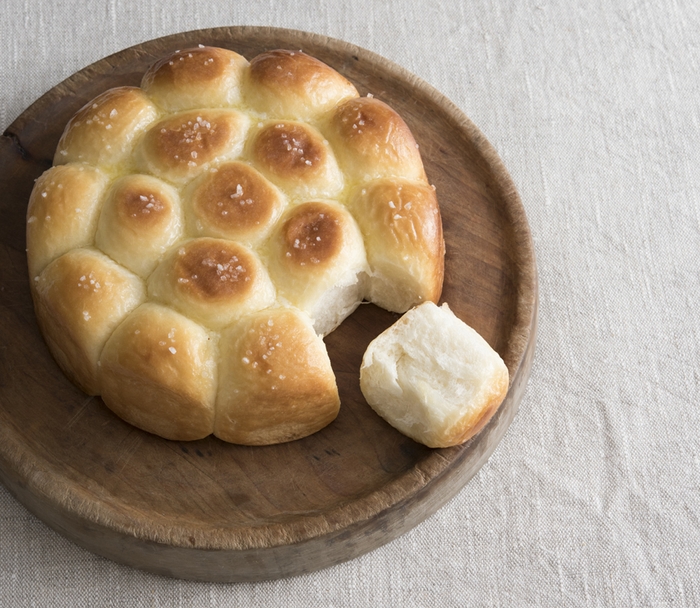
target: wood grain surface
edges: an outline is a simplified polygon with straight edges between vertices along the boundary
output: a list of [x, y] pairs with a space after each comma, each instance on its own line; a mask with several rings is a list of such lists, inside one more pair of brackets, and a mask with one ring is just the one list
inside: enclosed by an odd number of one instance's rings
[[[390, 541], [421, 522], [462, 489], [494, 450], [515, 415], [526, 384], [534, 351], [538, 278], [526, 215], [514, 187], [497, 154], [474, 125], [457, 108], [427, 84], [373, 53], [340, 41], [298, 31], [253, 27], [232, 27], [184, 33], [144, 43], [97, 62], [59, 84], [26, 110], [0, 138], [0, 337], [0, 479], [21, 503], [54, 529], [85, 548], [122, 563], [164, 575], [205, 581], [251, 581], [295, 575], [351, 559]], [[508, 397], [486, 428], [466, 445], [436, 451], [411, 441], [380, 419], [365, 402], [358, 386], [361, 357], [369, 341], [399, 317], [371, 305], [363, 305], [326, 339], [342, 399], [340, 417], [321, 432], [296, 442], [266, 447], [235, 446], [211, 437], [195, 442], [171, 442], [141, 431], [116, 418], [99, 399], [85, 396], [64, 377], [49, 354], [34, 319], [25, 260], [25, 213], [34, 180], [50, 166], [55, 146], [67, 121], [83, 104], [110, 86], [138, 84], [147, 66], [166, 53], [200, 43], [233, 49], [250, 59], [261, 51], [277, 48], [300, 49], [324, 61], [349, 78], [363, 95], [370, 93], [393, 106], [409, 124], [419, 144], [429, 178], [436, 187], [442, 211], [447, 252], [443, 298], [458, 316], [479, 331], [504, 359], [512, 375]]]

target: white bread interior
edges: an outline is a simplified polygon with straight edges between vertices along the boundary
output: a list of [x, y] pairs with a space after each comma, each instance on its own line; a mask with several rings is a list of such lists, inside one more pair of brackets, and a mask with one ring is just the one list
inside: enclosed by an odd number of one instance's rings
[[430, 447], [447, 447], [464, 443], [484, 427], [504, 399], [508, 389], [509, 373], [502, 359], [477, 332], [455, 316], [446, 303], [439, 307], [430, 301], [414, 308], [370, 343], [363, 357], [360, 375], [361, 391], [372, 408], [400, 432]]

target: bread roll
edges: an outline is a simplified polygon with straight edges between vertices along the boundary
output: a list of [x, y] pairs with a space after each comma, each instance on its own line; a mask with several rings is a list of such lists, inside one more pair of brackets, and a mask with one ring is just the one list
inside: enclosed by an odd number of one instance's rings
[[371, 342], [363, 357], [360, 375], [361, 390], [370, 406], [390, 424], [407, 436], [430, 447], [448, 447], [463, 443], [480, 431], [496, 411], [508, 392], [509, 371], [500, 357], [478, 333], [455, 316], [446, 303], [439, 307], [430, 301], [411, 310]]
[[438, 205], [409, 127], [391, 107], [372, 97], [360, 98], [355, 86], [329, 66], [299, 51], [271, 50], [249, 60], [233, 51], [200, 45], [168, 54], [145, 72], [140, 87], [117, 87], [100, 94], [69, 121], [59, 143], [52, 168], [37, 181], [27, 209], [28, 268], [38, 321], [51, 352], [69, 377], [88, 393], [100, 396], [113, 412], [142, 429], [172, 440], [194, 440], [212, 433], [226, 441], [255, 445], [298, 439], [329, 424], [339, 411], [338, 391], [322, 337], [335, 329], [365, 298], [398, 312], [424, 300], [439, 300], [444, 252]]
[[323, 428], [337, 416], [340, 402], [334, 376], [324, 343], [314, 330], [307, 316], [293, 309], [270, 309], [250, 316], [222, 333], [220, 377], [216, 419], [214, 432], [220, 439], [250, 445], [261, 445], [298, 439]]
[[184, 313], [212, 328], [221, 329], [248, 313], [266, 308], [275, 302], [275, 290], [264, 267], [254, 252], [235, 242], [222, 239], [200, 238], [188, 241], [173, 249], [168, 256], [151, 275], [148, 280], [148, 294], [153, 300], [172, 305]]
[[42, 332], [54, 356], [68, 376], [88, 394], [95, 395], [100, 393], [97, 370], [99, 356], [106, 341], [125, 316], [145, 300], [145, 291], [143, 283], [139, 278], [98, 251], [90, 249], [74, 249], [53, 261], [33, 281], [33, 291], [36, 314]]
[[316, 331], [323, 336], [330, 333], [359, 305], [366, 290], [365, 285], [366, 274], [368, 270], [362, 236], [351, 214], [341, 205], [331, 202], [316, 201], [302, 204], [291, 208], [283, 217], [269, 244], [268, 263], [272, 279], [277, 286], [280, 298], [307, 313], [313, 320]]
[[166, 307], [151, 303], [146, 303], [138, 308], [119, 325], [107, 342], [100, 356], [100, 382], [102, 398], [107, 406], [123, 419], [140, 428], [169, 439], [190, 440], [203, 438], [213, 432], [217, 381], [217, 364], [216, 335], [191, 320]]
[[284, 119], [303, 120], [307, 121], [321, 115], [343, 101], [358, 96], [357, 90], [350, 82], [324, 63], [300, 51], [275, 50], [259, 54], [251, 61], [246, 92], [246, 100], [248, 104], [266, 115]]
[[190, 233], [205, 236], [210, 236], [235, 240], [248, 246], [257, 245], [265, 239], [286, 205], [286, 196], [253, 167], [245, 163], [235, 161], [222, 164], [205, 173], [191, 183], [184, 194]]
[[265, 123], [259, 123], [257, 130], [251, 135], [249, 155], [252, 161], [273, 182], [288, 191], [292, 197], [301, 200], [318, 197], [332, 197], [338, 195], [344, 187], [344, 181], [332, 151], [319, 131], [304, 123], [288, 121], [269, 121]]
[[182, 238], [183, 228], [181, 205], [177, 191], [168, 184], [150, 176], [131, 174], [118, 179], [113, 183], [107, 194], [100, 214], [98, 227], [95, 236], [95, 245], [116, 261], [143, 278], [147, 278], [163, 257], [169, 247]]
[[348, 206], [357, 219], [364, 236], [370, 271], [367, 289], [367, 296], [369, 300], [382, 307], [395, 312], [403, 312], [424, 301], [437, 302], [441, 294], [444, 274], [444, 245], [441, 219], [434, 189], [426, 184], [400, 179], [388, 179], [384, 178], [368, 184], [358, 189]]
[[72, 163], [66, 165], [53, 167], [44, 173], [36, 182], [29, 201], [27, 212], [27, 252], [30, 277], [34, 278], [52, 261], [61, 255], [75, 248], [92, 245], [104, 192], [108, 182], [106, 175], [91, 166], [80, 163]]
[[163, 119], [147, 131], [137, 151], [137, 164], [143, 172], [149, 172], [164, 179], [178, 183], [185, 183], [200, 173], [214, 162], [236, 158], [242, 150], [249, 121], [247, 116], [234, 110], [220, 109], [201, 109], [177, 114]]
[[55, 165], [73, 162], [83, 162], [106, 169], [114, 168], [129, 161], [135, 142], [143, 132], [159, 116], [156, 107], [138, 87], [118, 87], [105, 92], [84, 106], [69, 122], [59, 142], [54, 158]]
[[350, 179], [364, 181], [384, 177], [398, 177], [421, 181], [426, 179], [417, 144], [409, 128], [402, 118], [384, 102], [372, 97], [349, 99], [335, 109], [325, 130], [326, 135], [338, 157], [344, 172]]
[[200, 108], [232, 107], [241, 101], [241, 82], [248, 65], [247, 60], [232, 50], [201, 46], [176, 51], [160, 60], [150, 67], [144, 75], [141, 84], [141, 89], [162, 109], [169, 112], [175, 112]]

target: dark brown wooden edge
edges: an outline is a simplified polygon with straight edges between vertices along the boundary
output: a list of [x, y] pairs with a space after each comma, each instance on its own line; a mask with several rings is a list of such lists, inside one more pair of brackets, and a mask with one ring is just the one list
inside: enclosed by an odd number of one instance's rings
[[[511, 387], [504, 403], [487, 427], [476, 437], [463, 446], [435, 451], [418, 466], [381, 490], [340, 508], [344, 516], [340, 518], [328, 513], [301, 521], [293, 542], [267, 538], [257, 547], [239, 547], [221, 530], [208, 530], [207, 548], [193, 547], [189, 528], [164, 530], [161, 538], [143, 537], [143, 529], [129, 513], [111, 512], [107, 505], [91, 518], [90, 505], [98, 498], [85, 492], [59, 496], [48, 482], [56, 472], [48, 460], [38, 461], [7, 428], [0, 428], [0, 480], [22, 504], [52, 528], [86, 549], [118, 562], [159, 574], [194, 580], [225, 582], [261, 580], [302, 574], [349, 560], [393, 540], [433, 514], [463, 487], [493, 452], [515, 415], [527, 383], [534, 354], [537, 317], [537, 280], [533, 244], [522, 204], [510, 177], [495, 150], [475, 126], [461, 111], [430, 85], [400, 67], [369, 51], [332, 38], [300, 31], [265, 27], [241, 26], [188, 32], [154, 40], [124, 50], [89, 66], [65, 80], [62, 84], [89, 79], [92, 74], [114, 69], [131, 53], [141, 53], [146, 46], [178, 40], [227, 36], [232, 40], [254, 34], [276, 41], [280, 36], [293, 38], [305, 45], [333, 46], [361, 60], [390, 71], [392, 76], [439, 105], [479, 151], [494, 172], [497, 182], [508, 186], [503, 195], [523, 251], [518, 285], [519, 317], [516, 321], [509, 351], [503, 355], [511, 372]], [[57, 103], [52, 89], [33, 104], [7, 129], [7, 133], [19, 132], [27, 115]], [[348, 521], [348, 514], [354, 523], [334, 529], [331, 521]]]

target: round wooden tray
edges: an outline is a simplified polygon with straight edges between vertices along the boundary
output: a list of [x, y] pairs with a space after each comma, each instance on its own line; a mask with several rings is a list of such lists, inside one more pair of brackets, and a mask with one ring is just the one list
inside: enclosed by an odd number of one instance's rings
[[[185, 33], [158, 39], [127, 49], [79, 71], [44, 95], [11, 125], [0, 140], [0, 236], [2, 259], [0, 286], [0, 479], [20, 502], [51, 527], [83, 547], [121, 563], [165, 575], [205, 581], [252, 581], [300, 574], [348, 560], [392, 540], [424, 520], [458, 492], [491, 455], [515, 415], [527, 381], [534, 349], [537, 300], [536, 266], [526, 216], [515, 189], [498, 156], [476, 127], [450, 102], [424, 82], [373, 53], [337, 40], [298, 31], [253, 27], [229, 27]], [[230, 48], [249, 58], [272, 48], [300, 49], [330, 64], [352, 81], [363, 95], [369, 93], [389, 103], [406, 119], [419, 144], [430, 180], [436, 186], [443, 216], [447, 255], [443, 297], [458, 316], [478, 330], [503, 357], [511, 373], [511, 390], [496, 415], [479, 435], [463, 446], [435, 451], [413, 442], [390, 427], [368, 407], [359, 389], [359, 365], [367, 343], [399, 317], [371, 305], [362, 306], [326, 339], [343, 402], [338, 419], [324, 430], [303, 440], [269, 447], [246, 447], [227, 444], [212, 437], [196, 442], [171, 442], [136, 429], [112, 415], [98, 398], [86, 397], [63, 376], [48, 352], [36, 325], [29, 290], [25, 257], [25, 213], [33, 181], [48, 168], [64, 125], [78, 108], [105, 89], [119, 85], [138, 85], [147, 66], [168, 52], [200, 43]]]

